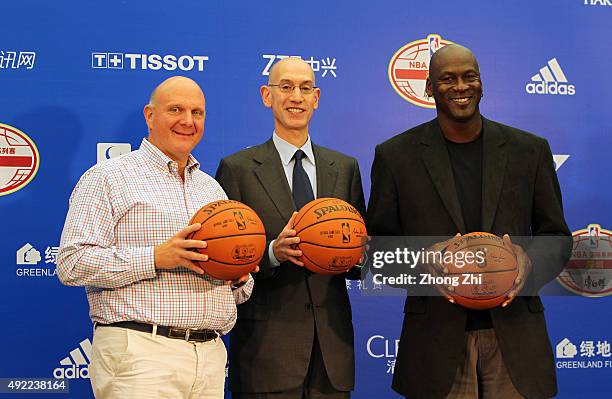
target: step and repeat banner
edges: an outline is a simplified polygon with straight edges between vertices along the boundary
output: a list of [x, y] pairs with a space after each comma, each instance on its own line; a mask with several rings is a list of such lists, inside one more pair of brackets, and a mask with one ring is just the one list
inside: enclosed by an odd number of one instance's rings
[[[56, 378], [68, 381], [71, 392], [57, 397], [92, 398], [88, 376], [92, 331], [84, 288], [61, 286], [56, 276], [56, 258], [70, 193], [83, 172], [98, 162], [136, 149], [147, 132], [141, 111], [153, 88], [168, 76], [185, 75], [199, 82], [207, 96], [205, 136], [195, 153], [205, 171], [213, 176], [220, 158], [268, 139], [274, 129], [271, 111], [263, 106], [258, 92], [274, 63], [287, 56], [299, 56], [312, 66], [322, 96], [309, 130], [313, 141], [358, 158], [367, 197], [370, 190], [370, 169], [376, 144], [436, 116], [433, 101], [423, 96], [430, 52], [450, 42], [471, 47], [480, 64], [484, 90], [481, 111], [486, 117], [545, 137], [551, 145], [563, 195], [566, 218], [572, 231], [588, 250], [574, 250], [572, 265], [556, 283], [565, 292], [583, 295], [543, 297], [558, 374], [560, 398], [594, 398], [609, 395], [609, 377], [612, 370], [612, 284], [611, 280], [612, 194], [609, 155], [612, 148], [612, 54], [608, 49], [612, 31], [612, 3], [608, 0], [475, 1], [388, 1], [375, 4], [367, 1], [288, 2], [116, 1], [25, 1], [0, 3], [0, 232], [0, 340], [2, 347], [0, 378]], [[357, 365], [355, 398], [396, 398], [390, 388], [402, 318], [403, 298], [373, 295], [364, 291], [380, 289], [369, 282], [346, 281], [352, 300]]]

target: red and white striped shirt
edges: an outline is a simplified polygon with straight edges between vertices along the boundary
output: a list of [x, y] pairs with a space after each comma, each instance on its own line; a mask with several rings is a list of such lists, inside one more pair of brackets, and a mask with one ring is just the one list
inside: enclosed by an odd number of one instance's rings
[[187, 226], [192, 215], [205, 204], [227, 198], [219, 184], [211, 177], [200, 170], [198, 161], [190, 154], [183, 182], [178, 171], [178, 165], [144, 138], [139, 149], [123, 156], [106, 161], [91, 168], [81, 178], [70, 197], [70, 206], [63, 232], [58, 257], [57, 277], [66, 285], [85, 286], [90, 308], [91, 321], [107, 324], [120, 321], [136, 321], [174, 327], [215, 330], [225, 335], [235, 324], [237, 311], [236, 305], [248, 299], [254, 286], [252, 277], [244, 286], [234, 290], [222, 281], [181, 268], [166, 270], [156, 270], [154, 264], [154, 246], [162, 243]]

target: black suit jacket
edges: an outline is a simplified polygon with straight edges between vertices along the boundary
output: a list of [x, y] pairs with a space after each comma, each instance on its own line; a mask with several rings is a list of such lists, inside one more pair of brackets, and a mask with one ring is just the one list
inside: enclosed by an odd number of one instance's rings
[[[483, 166], [482, 231], [513, 236], [552, 236], [553, 243], [533, 241], [527, 250], [534, 267], [522, 296], [517, 297], [508, 307], [491, 309], [491, 318], [510, 377], [519, 392], [528, 398], [551, 397], [556, 394], [556, 380], [551, 347], [546, 329], [542, 304], [536, 290], [555, 277], [568, 259], [571, 248], [570, 233], [563, 216], [561, 194], [549, 146], [545, 139], [483, 118]], [[369, 234], [379, 236], [451, 236], [457, 233], [467, 234], [455, 186], [449, 157], [437, 118], [399, 135], [377, 146], [372, 171], [372, 187], [367, 218]], [[458, 367], [464, 360], [464, 334], [467, 314], [462, 307], [450, 303], [441, 297], [408, 296], [405, 303], [404, 320], [394, 374], [393, 389], [410, 398], [442, 399], [449, 393]], [[523, 296], [530, 291], [534, 296]]]
[[[238, 306], [238, 320], [230, 336], [230, 351], [229, 386], [233, 392], [267, 392], [288, 390], [301, 386], [307, 373], [314, 337], [316, 331], [329, 378], [336, 389], [344, 391], [352, 390], [354, 386], [354, 342], [351, 309], [344, 277], [359, 277], [358, 269], [351, 275], [326, 276], [313, 274], [289, 262], [271, 268], [266, 251], [250, 300]], [[295, 209], [291, 192], [277, 151], [271, 139], [264, 144], [246, 149], [221, 160], [216, 177], [230, 199], [241, 201], [254, 209], [265, 224], [268, 243], [277, 237]], [[355, 159], [325, 148], [313, 145], [317, 177], [317, 197], [335, 197], [349, 202], [365, 216], [365, 204], [358, 164]]]

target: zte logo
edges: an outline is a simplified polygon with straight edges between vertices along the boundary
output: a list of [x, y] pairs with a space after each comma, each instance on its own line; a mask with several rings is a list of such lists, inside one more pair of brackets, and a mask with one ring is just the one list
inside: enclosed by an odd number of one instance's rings
[[172, 71], [179, 69], [183, 71], [190, 71], [195, 69], [201, 72], [204, 70], [204, 65], [205, 61], [210, 60], [208, 56], [195, 55], [195, 56], [184, 55], [180, 56], [172, 55], [118, 53], [93, 52], [91, 59], [92, 69], [125, 69], [158, 70], [162, 69]]
[[612, 6], [612, 2], [609, 0], [584, 0], [584, 5], [599, 6]]

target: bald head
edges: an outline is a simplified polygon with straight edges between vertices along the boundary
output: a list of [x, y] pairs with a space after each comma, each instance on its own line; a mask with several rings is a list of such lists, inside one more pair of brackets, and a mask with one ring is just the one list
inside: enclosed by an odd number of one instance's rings
[[279, 76], [283, 75], [287, 71], [299, 73], [308, 73], [314, 85], [315, 79], [314, 73], [311, 66], [303, 60], [299, 58], [295, 57], [288, 57], [283, 59], [282, 59], [272, 66], [269, 75], [268, 84], [277, 83], [279, 79]]
[[188, 91], [199, 97], [200, 95], [204, 100], [204, 93], [198, 84], [192, 79], [182, 76], [174, 76], [165, 80], [156, 87], [150, 95], [149, 104], [151, 106], [158, 104], [161, 98], [174, 91]]
[[479, 71], [479, 67], [475, 56], [469, 48], [456, 44], [450, 44], [441, 48], [432, 55], [429, 66], [429, 76], [437, 77], [442, 69], [447, 65], [455, 62], [458, 60], [464, 60], [468, 57], [473, 63], [475, 69]]
[[179, 163], [179, 171], [182, 175], [190, 154], [203, 136], [205, 116], [205, 99], [203, 91], [197, 83], [191, 79], [179, 75], [165, 80], [154, 89], [150, 97], [149, 103], [144, 108], [144, 114], [149, 132], [148, 140], [170, 158]]

